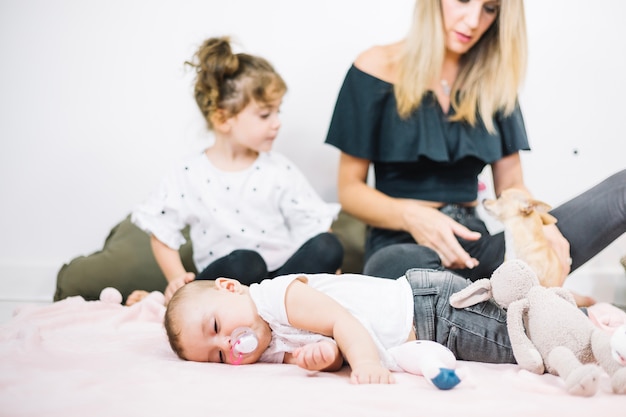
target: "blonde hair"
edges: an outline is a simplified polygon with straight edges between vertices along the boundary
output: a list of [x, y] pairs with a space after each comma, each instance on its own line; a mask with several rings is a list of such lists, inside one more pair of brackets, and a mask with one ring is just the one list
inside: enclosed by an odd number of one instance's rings
[[206, 121], [209, 129], [213, 129], [214, 117], [228, 118], [236, 115], [252, 100], [265, 104], [281, 97], [286, 93], [287, 89], [286, 83], [269, 62], [263, 58], [243, 53], [233, 53], [230, 38], [226, 36], [206, 39], [194, 55], [191, 61], [184, 63], [196, 69], [196, 77], [194, 91], [196, 102]]
[[169, 342], [172, 349], [180, 359], [185, 359], [183, 349], [180, 338], [180, 323], [184, 322], [184, 317], [181, 317], [180, 308], [186, 301], [189, 301], [190, 297], [197, 297], [206, 291], [212, 291], [216, 289], [215, 281], [209, 280], [193, 281], [185, 285], [175, 292], [167, 305], [166, 311], [164, 317], [164, 325]]
[[[479, 115], [489, 132], [495, 132], [493, 117], [498, 110], [508, 115], [515, 109], [519, 89], [524, 79], [527, 62], [527, 42], [523, 0], [502, 0], [498, 14], [494, 22], [475, 45], [461, 58], [459, 72], [451, 91], [451, 104], [455, 111], [452, 121], [465, 121], [474, 126]], [[444, 59], [445, 45], [441, 0], [417, 0], [414, 7], [413, 21], [404, 45], [404, 50], [399, 58], [399, 76], [394, 88], [399, 115], [405, 118], [418, 108], [424, 95], [433, 81], [439, 78]]]

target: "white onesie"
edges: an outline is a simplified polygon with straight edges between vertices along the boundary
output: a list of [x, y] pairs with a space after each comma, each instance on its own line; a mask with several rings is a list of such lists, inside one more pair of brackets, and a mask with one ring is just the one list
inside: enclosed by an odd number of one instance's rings
[[293, 280], [300, 278], [304, 282], [334, 299], [356, 317], [370, 333], [377, 347], [384, 366], [392, 370], [399, 370], [394, 359], [388, 354], [387, 349], [405, 343], [413, 325], [413, 299], [411, 287], [405, 277], [395, 279], [386, 279], [354, 274], [292, 274], [278, 277], [250, 285], [250, 294], [261, 316], [269, 325], [272, 331], [272, 340], [268, 348], [259, 360], [265, 362], [283, 363], [284, 352], [291, 352], [297, 347], [324, 339], [329, 339], [324, 336], [294, 328], [289, 323], [284, 301], [286, 290]]

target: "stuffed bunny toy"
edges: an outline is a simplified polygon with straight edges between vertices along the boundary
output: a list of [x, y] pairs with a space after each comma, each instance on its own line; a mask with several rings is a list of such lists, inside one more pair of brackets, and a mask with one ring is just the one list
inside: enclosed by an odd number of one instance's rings
[[483, 279], [476, 281], [450, 297], [450, 304], [456, 308], [464, 308], [493, 298], [495, 302], [507, 311], [507, 325], [514, 356], [517, 362], [522, 368], [534, 373], [542, 374], [546, 371], [559, 376], [563, 379], [567, 392], [573, 395], [584, 396], [592, 396], [597, 392], [599, 379], [603, 368], [611, 377], [612, 392], [619, 394], [626, 394], [626, 367], [622, 366], [613, 358], [611, 344], [611, 334], [595, 326], [577, 306], [570, 292], [562, 287], [547, 288], [540, 285], [537, 275], [527, 264], [520, 260], [505, 261], [495, 272], [490, 279]]
[[616, 329], [611, 338], [612, 355], [615, 360], [623, 366], [626, 366], [626, 325], [623, 325]]

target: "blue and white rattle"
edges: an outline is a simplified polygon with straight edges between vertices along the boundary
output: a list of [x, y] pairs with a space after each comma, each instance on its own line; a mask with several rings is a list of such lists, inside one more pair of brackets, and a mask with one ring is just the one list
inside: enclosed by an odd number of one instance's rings
[[450, 350], [441, 344], [432, 341], [422, 340], [407, 342], [399, 346], [388, 349], [388, 351], [395, 360], [398, 366], [404, 371], [413, 374], [423, 376], [433, 385], [439, 389], [444, 390], [448, 390], [453, 388], [461, 382], [461, 378], [458, 374], [456, 368], [456, 358]]

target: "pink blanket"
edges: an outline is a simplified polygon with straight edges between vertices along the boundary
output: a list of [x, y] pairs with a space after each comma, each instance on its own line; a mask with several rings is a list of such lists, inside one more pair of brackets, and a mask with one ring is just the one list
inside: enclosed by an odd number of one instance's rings
[[91, 416], [186, 416], [250, 416], [261, 415], [284, 416], [464, 416], [566, 416], [626, 416], [626, 397], [611, 394], [607, 374], [602, 377], [600, 392], [591, 398], [574, 397], [564, 393], [560, 378], [550, 375], [534, 375], [511, 365], [494, 365], [471, 362], [459, 362], [471, 376], [451, 391], [439, 391], [419, 376], [397, 373], [395, 385], [351, 385], [347, 367], [337, 373], [311, 373], [290, 365], [263, 364], [240, 366], [184, 362], [171, 353], [161, 322], [165, 307], [150, 298], [130, 307], [73, 297], [50, 305], [21, 307], [10, 321], [0, 326], [0, 416], [20, 417]]

